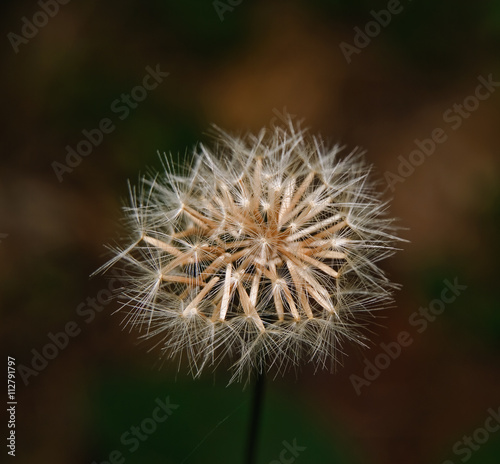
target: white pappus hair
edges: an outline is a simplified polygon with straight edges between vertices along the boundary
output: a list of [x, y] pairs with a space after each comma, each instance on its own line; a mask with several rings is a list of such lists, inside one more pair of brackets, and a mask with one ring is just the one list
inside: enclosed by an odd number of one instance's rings
[[213, 150], [201, 145], [196, 150], [190, 167], [176, 170], [168, 157], [164, 157], [162, 173], [143, 177], [138, 188], [130, 188], [130, 203], [125, 209], [131, 241], [130, 246], [113, 248], [114, 257], [99, 270], [104, 270], [119, 262], [124, 264], [126, 277], [121, 292], [128, 310], [126, 322], [141, 329], [144, 337], [156, 337], [166, 356], [186, 356], [193, 375], [198, 376], [206, 367], [214, 367], [226, 358], [232, 361], [233, 382], [252, 372], [272, 370], [278, 373], [308, 361], [321, 368], [334, 366], [344, 340], [351, 340], [364, 345], [365, 337], [359, 330], [373, 311], [388, 305], [394, 286], [376, 263], [393, 253], [396, 239], [394, 221], [386, 216], [387, 202], [382, 200], [361, 153], [357, 149], [343, 156], [341, 146], [328, 147], [289, 121], [288, 127], [263, 130], [257, 135], [233, 137], [218, 129], [217, 141]]

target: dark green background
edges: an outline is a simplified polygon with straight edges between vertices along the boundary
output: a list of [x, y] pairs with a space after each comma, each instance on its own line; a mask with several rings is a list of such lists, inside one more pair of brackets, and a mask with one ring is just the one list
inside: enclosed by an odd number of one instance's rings
[[[348, 65], [339, 47], [341, 41], [353, 45], [354, 29], [373, 20], [369, 11], [386, 8], [387, 2], [349, 1], [242, 1], [220, 19], [212, 1], [71, 1], [15, 54], [6, 34], [20, 32], [23, 16], [30, 18], [41, 8], [33, 1], [4, 2], [0, 21], [3, 33], [1, 86], [4, 117], [1, 136], [0, 207], [1, 333], [4, 352], [29, 367], [33, 349], [40, 350], [49, 342], [48, 334], [62, 331], [69, 321], [76, 321], [81, 331], [26, 387], [18, 376], [17, 463], [89, 463], [105, 461], [113, 450], [123, 450], [126, 463], [241, 463], [252, 389], [226, 385], [228, 378], [224, 368], [195, 380], [169, 360], [158, 362], [158, 352], [136, 341], [137, 334], [122, 330], [114, 301], [87, 323], [76, 307], [108, 286], [106, 279], [87, 277], [106, 260], [103, 245], [119, 237], [120, 201], [127, 196], [127, 179], [136, 180], [140, 172], [161, 168], [157, 152], [173, 152], [183, 162], [197, 142], [210, 143], [210, 123], [238, 133], [269, 126], [284, 108], [326, 139], [364, 148], [381, 179], [386, 171], [397, 172], [399, 155], [407, 159], [416, 139], [424, 139], [441, 126], [449, 138], [395, 190], [392, 212], [407, 229], [401, 234], [411, 242], [383, 265], [393, 279], [403, 285], [393, 308], [384, 310], [371, 328], [372, 349], [365, 352], [345, 345], [346, 357], [335, 375], [306, 369], [268, 382], [262, 421], [259, 464], [278, 459], [285, 440], [305, 447], [296, 463], [422, 463], [461, 462], [452, 450], [455, 443], [485, 424], [487, 409], [500, 407], [500, 315], [498, 274], [500, 209], [499, 132], [499, 94], [495, 92], [454, 131], [443, 120], [443, 113], [474, 93], [480, 75], [500, 82], [500, 7], [498, 2], [402, 1], [402, 10]], [[383, 343], [393, 342], [401, 331], [410, 331], [414, 341], [377, 379], [357, 396], [349, 377], [362, 374], [364, 356], [373, 361]], [[81, 130], [94, 128], [108, 116], [117, 128], [59, 183], [51, 163], [64, 162], [66, 145], [75, 146], [82, 138]], [[179, 408], [132, 454], [119, 441], [123, 433], [149, 416], [157, 398], [169, 397]], [[171, 73], [123, 122], [110, 109], [111, 102], [143, 81], [146, 65]], [[409, 316], [441, 294], [444, 279], [456, 279], [468, 287], [421, 335], [409, 323]], [[495, 432], [468, 463], [496, 463], [500, 452], [500, 432]]]

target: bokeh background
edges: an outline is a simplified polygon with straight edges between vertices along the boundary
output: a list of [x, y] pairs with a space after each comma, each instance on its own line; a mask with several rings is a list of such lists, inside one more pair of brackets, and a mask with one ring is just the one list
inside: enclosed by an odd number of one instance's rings
[[[21, 34], [24, 15], [30, 20], [42, 7], [33, 1], [2, 2], [2, 83], [4, 121], [1, 127], [0, 221], [1, 346], [18, 364], [33, 369], [34, 350], [44, 350], [52, 335], [64, 331], [68, 323], [79, 332], [57, 356], [33, 374], [17, 374], [17, 463], [231, 463], [242, 462], [252, 389], [226, 385], [228, 378], [223, 370], [194, 381], [174, 364], [158, 362], [158, 352], [121, 327], [115, 301], [82, 315], [88, 298], [105, 298], [108, 280], [88, 276], [106, 260], [104, 245], [120, 236], [121, 201], [127, 196], [127, 179], [133, 182], [148, 168], [161, 168], [157, 152], [171, 152], [187, 159], [196, 142], [211, 142], [207, 133], [212, 122], [235, 133], [276, 125], [286, 112], [329, 140], [364, 147], [384, 186], [386, 172], [397, 174], [401, 158], [408, 159], [417, 139], [429, 138], [434, 129], [442, 128], [448, 136], [412, 174], [394, 186], [392, 214], [400, 218], [408, 244], [383, 266], [401, 286], [394, 307], [383, 311], [372, 327], [372, 348], [363, 352], [346, 345], [343, 366], [334, 374], [304, 368], [299, 374], [268, 381], [257, 462], [279, 462], [284, 440], [306, 448], [296, 456], [296, 463], [427, 463], [460, 462], [468, 455], [452, 449], [459, 440], [483, 427], [488, 416], [500, 407], [500, 315], [498, 274], [500, 209], [500, 88], [493, 86], [489, 95], [452, 126], [442, 115], [475, 93], [479, 75], [500, 82], [500, 6], [499, 2], [401, 1], [398, 14], [347, 61], [339, 44], [354, 45], [355, 27], [362, 29], [374, 18], [370, 12], [388, 8], [388, 2], [335, 0], [109, 1], [73, 1], [63, 5], [37, 34], [14, 49], [10, 33]], [[65, 163], [66, 148], [83, 140], [82, 130], [95, 129], [103, 118], [111, 118], [116, 128], [59, 182], [52, 163]], [[411, 334], [413, 342], [372, 382], [356, 393], [351, 375], [362, 376], [365, 363], [381, 352], [380, 344], [394, 341], [403, 330]], [[146, 65], [170, 73], [123, 121], [111, 108], [112, 102], [143, 81]], [[468, 286], [421, 334], [410, 323], [411, 314], [440, 296], [446, 279]], [[121, 438], [152, 415], [156, 400], [168, 398], [179, 407], [132, 451]], [[497, 463], [500, 452], [499, 430], [475, 445], [468, 463]]]

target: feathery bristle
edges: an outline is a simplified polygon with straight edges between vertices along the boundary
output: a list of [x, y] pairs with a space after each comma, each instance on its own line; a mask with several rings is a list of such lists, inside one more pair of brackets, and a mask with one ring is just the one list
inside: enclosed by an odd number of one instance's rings
[[227, 357], [233, 361], [233, 380], [240, 380], [247, 372], [271, 369], [282, 372], [305, 361], [320, 367], [334, 366], [341, 342], [351, 340], [363, 344], [364, 337], [359, 329], [368, 314], [390, 302], [392, 285], [375, 263], [395, 252], [392, 243], [397, 240], [392, 220], [385, 216], [387, 206], [376, 189], [362, 155], [356, 150], [342, 157], [339, 145], [328, 150], [319, 139], [312, 137], [290, 123], [288, 128], [278, 128], [243, 138], [232, 137], [219, 130], [218, 141], [214, 151], [202, 145], [194, 155], [193, 167], [185, 174], [177, 174], [167, 157], [163, 163], [165, 171], [151, 178], [144, 178], [138, 190], [131, 188], [131, 204], [125, 209], [132, 231], [132, 245], [116, 251], [116, 256], [103, 266], [104, 270], [117, 262], [127, 262], [127, 280], [122, 291], [129, 309], [128, 323], [145, 330], [144, 337], [158, 337], [165, 353], [170, 356], [186, 354], [193, 374], [198, 375], [208, 366], [214, 366]]

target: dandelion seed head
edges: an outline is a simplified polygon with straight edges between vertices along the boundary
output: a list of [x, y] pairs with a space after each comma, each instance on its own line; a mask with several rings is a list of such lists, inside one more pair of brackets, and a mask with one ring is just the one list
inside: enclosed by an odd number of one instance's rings
[[166, 356], [185, 358], [194, 376], [226, 359], [232, 362], [233, 380], [244, 379], [249, 372], [271, 370], [282, 372], [309, 361], [318, 368], [334, 367], [346, 340], [365, 345], [365, 337], [360, 329], [373, 311], [389, 304], [394, 286], [375, 263], [394, 252], [394, 242], [398, 240], [394, 223], [387, 215], [387, 207], [371, 178], [369, 167], [357, 149], [343, 156], [343, 148], [337, 145], [330, 149], [320, 140], [290, 123], [288, 127], [261, 131], [258, 136], [234, 137], [220, 131], [214, 149], [199, 145], [189, 169], [176, 170], [168, 156], [163, 161], [164, 172], [142, 178], [138, 188], [131, 188], [130, 203], [125, 209], [132, 242], [129, 246], [115, 249], [115, 255], [102, 269], [125, 262], [127, 274], [121, 293], [128, 311], [126, 323], [143, 331], [143, 336], [156, 338]]

